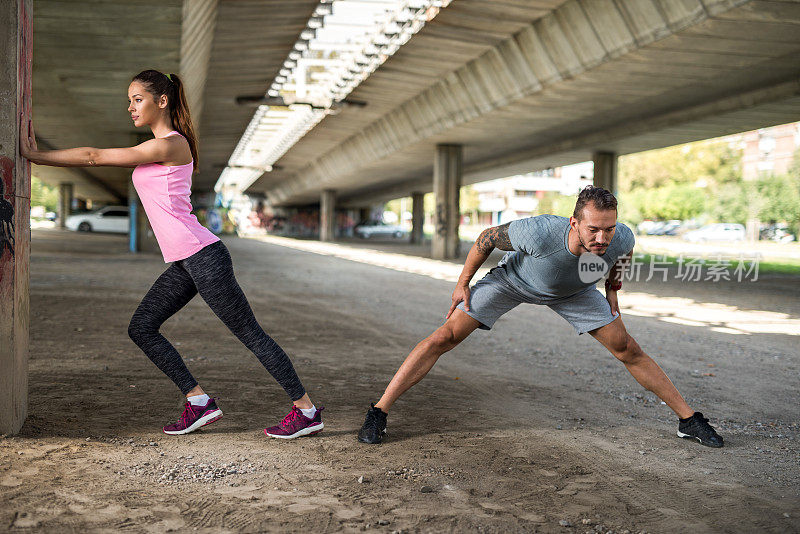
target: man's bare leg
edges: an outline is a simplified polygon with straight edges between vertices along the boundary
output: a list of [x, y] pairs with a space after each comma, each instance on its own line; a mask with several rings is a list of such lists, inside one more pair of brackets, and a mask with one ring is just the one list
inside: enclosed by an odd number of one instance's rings
[[657, 363], [644, 352], [638, 344], [627, 332], [621, 318], [617, 317], [614, 321], [598, 329], [591, 331], [590, 334], [607, 348], [616, 358], [620, 360], [635, 379], [646, 389], [654, 393], [663, 401], [682, 419], [691, 417], [694, 413], [667, 376]]
[[480, 322], [471, 317], [461, 310], [457, 308], [447, 321], [429, 336], [416, 345], [393, 377], [380, 400], [374, 405], [386, 413], [400, 396], [423, 378], [430, 370], [441, 355], [455, 347], [476, 329], [480, 326]]

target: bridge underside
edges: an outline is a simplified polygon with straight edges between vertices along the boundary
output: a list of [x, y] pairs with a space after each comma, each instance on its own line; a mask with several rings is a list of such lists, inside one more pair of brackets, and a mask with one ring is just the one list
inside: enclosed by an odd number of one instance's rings
[[440, 144], [463, 145], [463, 183], [468, 183], [592, 159], [594, 152], [625, 154], [800, 120], [800, 3], [791, 1], [585, 1], [550, 2], [552, 9], [536, 12], [522, 7], [497, 13], [492, 3], [456, 0], [350, 95], [352, 99], [366, 102], [368, 106], [327, 117], [278, 161], [279, 170], [264, 174], [248, 191], [265, 194], [274, 205], [297, 205], [318, 202], [322, 191], [334, 188], [340, 205], [359, 205], [408, 195], [413, 191], [432, 191], [435, 146]]

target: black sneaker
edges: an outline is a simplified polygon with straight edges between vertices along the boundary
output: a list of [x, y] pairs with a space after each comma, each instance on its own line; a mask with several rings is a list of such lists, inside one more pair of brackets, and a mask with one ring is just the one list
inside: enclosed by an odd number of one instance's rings
[[679, 428], [676, 434], [682, 438], [697, 440], [701, 445], [717, 448], [723, 447], [723, 438], [717, 434], [713, 427], [708, 423], [708, 419], [704, 417], [701, 412], [695, 412], [690, 418], [683, 420], [679, 420]]
[[377, 407], [373, 403], [367, 413], [365, 421], [358, 434], [358, 440], [363, 443], [376, 444], [380, 444], [386, 432], [387, 420], [387, 414]]

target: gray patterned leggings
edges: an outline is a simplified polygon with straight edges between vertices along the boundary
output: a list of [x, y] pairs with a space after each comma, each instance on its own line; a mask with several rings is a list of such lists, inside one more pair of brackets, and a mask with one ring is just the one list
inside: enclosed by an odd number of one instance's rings
[[288, 356], [274, 340], [265, 333], [258, 323], [244, 294], [235, 278], [230, 254], [222, 242], [218, 241], [205, 247], [190, 257], [173, 263], [155, 282], [142, 301], [131, 319], [128, 331], [130, 337], [159, 369], [163, 372], [186, 394], [198, 384], [185, 365], [179, 353], [159, 331], [160, 326], [189, 302], [198, 292], [211, 309], [243, 344], [252, 351], [268, 371], [284, 389], [293, 401], [300, 399], [305, 391]]

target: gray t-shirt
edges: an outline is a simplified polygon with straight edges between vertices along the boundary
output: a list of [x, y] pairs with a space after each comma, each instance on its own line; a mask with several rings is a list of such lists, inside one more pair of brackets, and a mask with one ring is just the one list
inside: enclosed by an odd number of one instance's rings
[[[503, 266], [510, 282], [523, 291], [544, 302], [558, 300], [571, 296], [595, 286], [595, 283], [586, 283], [581, 281], [579, 275], [579, 257], [571, 253], [568, 248], [569, 218], [546, 214], [510, 222], [509, 235], [514, 251], [506, 254], [498, 265]], [[604, 254], [600, 255], [610, 268], [618, 259], [631, 251], [635, 242], [634, 234], [625, 224], [617, 223], [615, 232], [609, 245]]]

